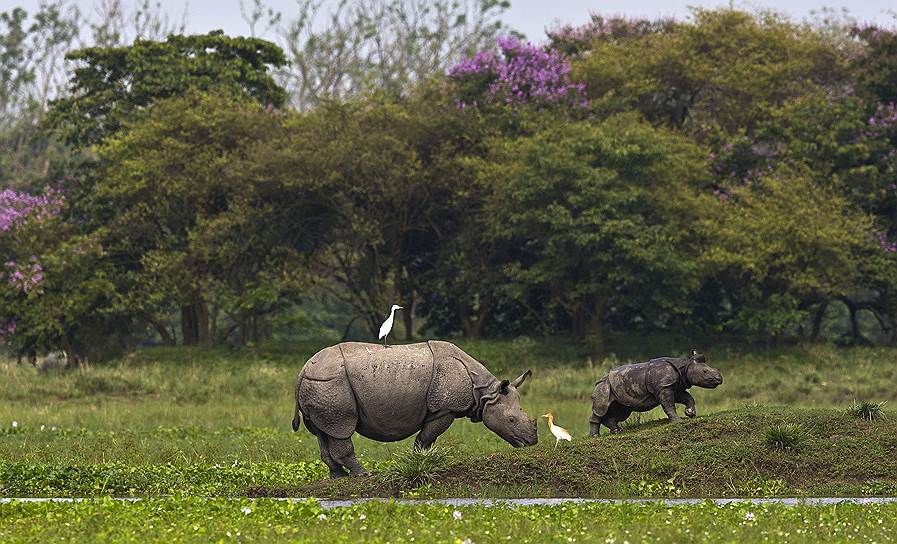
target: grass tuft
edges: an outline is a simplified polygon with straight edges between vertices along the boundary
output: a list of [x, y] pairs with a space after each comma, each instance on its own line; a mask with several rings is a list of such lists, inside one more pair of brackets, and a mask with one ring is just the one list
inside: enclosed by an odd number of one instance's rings
[[450, 467], [453, 453], [449, 448], [441, 447], [433, 447], [426, 450], [415, 448], [403, 451], [395, 456], [394, 462], [384, 469], [380, 476], [381, 482], [392, 489], [412, 489], [431, 484]]
[[850, 416], [859, 419], [870, 421], [877, 421], [885, 418], [884, 411], [884, 407], [887, 403], [887, 401], [877, 402], [866, 401], [859, 403], [855, 401], [844, 411]]
[[795, 423], [788, 423], [770, 426], [766, 429], [765, 434], [766, 445], [771, 449], [786, 450], [798, 450], [803, 444], [806, 438], [806, 433], [802, 425]]

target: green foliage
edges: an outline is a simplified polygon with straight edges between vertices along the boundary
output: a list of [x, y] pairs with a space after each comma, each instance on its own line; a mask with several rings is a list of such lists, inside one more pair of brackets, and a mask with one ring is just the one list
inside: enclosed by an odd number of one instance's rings
[[849, 415], [855, 418], [870, 421], [877, 421], [885, 418], [884, 407], [887, 403], [887, 401], [877, 402], [866, 401], [862, 402], [855, 401], [844, 411]]
[[690, 505], [597, 503], [548, 506], [404, 504], [376, 502], [326, 509], [315, 498], [292, 501], [177, 497], [133, 502], [114, 501], [110, 499], [68, 503], [14, 503], [0, 505], [0, 538], [13, 543], [43, 541], [94, 542], [100, 539], [116, 542], [221, 541], [240, 540], [258, 542], [367, 542], [426, 543], [459, 542], [497, 543], [511, 540], [522, 543], [589, 541], [664, 543], [693, 542], [722, 543], [736, 541], [751, 544], [772, 540], [787, 543], [849, 540], [887, 542], [897, 527], [897, 508], [892, 504], [877, 505], [843, 504], [829, 506], [735, 503], [719, 505], [708, 502]]
[[761, 477], [757, 476], [744, 481], [729, 486], [734, 495], [745, 497], [770, 497], [796, 495], [795, 491], [790, 489], [787, 485], [784, 480]]
[[380, 480], [389, 488], [404, 490], [417, 488], [431, 484], [437, 480], [441, 474], [449, 468], [452, 460], [457, 454], [453, 449], [439, 446], [435, 446], [425, 450], [416, 448], [403, 451], [396, 455], [392, 463], [385, 468], [379, 476]]
[[0, 462], [0, 491], [6, 496], [38, 496], [167, 495], [180, 493], [209, 497], [251, 493], [254, 487], [291, 487], [324, 477], [327, 468], [319, 461], [286, 463], [260, 463], [248, 464], [235, 461], [224, 465], [173, 465], [137, 465], [126, 463], [108, 463], [93, 465], [50, 465], [16, 462]]
[[[842, 304], [853, 344], [874, 336], [860, 331], [863, 320], [877, 322], [876, 340], [897, 341], [897, 154], [897, 108], [888, 105], [887, 74], [893, 32], [868, 29], [849, 32], [844, 24], [799, 24], [774, 13], [695, 9], [685, 22], [594, 17], [588, 27], [553, 30], [552, 43], [573, 56], [571, 91], [586, 86], [589, 106], [535, 111], [498, 101], [487, 108], [459, 108], [443, 67], [477, 48], [485, 65], [507, 3], [495, 0], [456, 3], [395, 0], [375, 6], [349, 0], [333, 8], [329, 27], [318, 29], [316, 3], [304, 0], [283, 34], [293, 66], [276, 45], [256, 38], [230, 38], [218, 32], [74, 51], [75, 75], [43, 124], [42, 99], [11, 100], [33, 92], [38, 69], [25, 61], [28, 55], [65, 49], [72, 38], [72, 15], [53, 4], [44, 7], [30, 28], [22, 11], [5, 13], [0, 51], [0, 104], [15, 122], [0, 129], [0, 175], [23, 187], [68, 174], [69, 210], [34, 243], [50, 264], [45, 294], [15, 312], [29, 315], [12, 347], [22, 350], [105, 343], [120, 351], [140, 342], [253, 344], [291, 327], [352, 336], [376, 329], [392, 302], [406, 306], [397, 333], [463, 334], [469, 338], [557, 333], [572, 336], [600, 360], [606, 331], [686, 332], [692, 337], [721, 331], [769, 340], [824, 337], [826, 309]], [[146, 2], [133, 13], [157, 36], [166, 27]], [[93, 25], [95, 38], [106, 44], [122, 41], [112, 12], [107, 27]], [[256, 1], [247, 19], [251, 26], [280, 19]], [[553, 54], [534, 46], [529, 53], [567, 74]], [[342, 318], [308, 316], [305, 311], [335, 305]], [[547, 75], [526, 72], [538, 93]], [[56, 277], [64, 263], [71, 268], [65, 281]], [[280, 110], [291, 99], [303, 112]]]
[[861, 280], [867, 262], [879, 254], [870, 235], [872, 219], [850, 206], [843, 198], [815, 185], [802, 172], [780, 171], [707, 207], [699, 226], [711, 244], [703, 251], [702, 262], [711, 276], [726, 279], [724, 299], [731, 304], [728, 326], [760, 335], [780, 335], [808, 318], [808, 309], [803, 302], [848, 295]]
[[695, 248], [698, 242], [691, 227], [700, 218], [701, 198], [697, 192], [704, 174], [691, 166], [702, 161], [699, 148], [672, 133], [655, 129], [632, 114], [616, 116], [600, 123], [575, 123], [556, 126], [516, 140], [496, 139], [490, 142], [490, 153], [475, 165], [495, 193], [489, 209], [495, 233], [510, 240], [516, 254], [505, 267], [519, 298], [525, 299], [534, 288], [550, 293], [547, 304], [566, 313], [573, 322], [574, 333], [590, 337], [597, 352], [601, 350], [602, 323], [608, 319], [629, 325], [634, 316], [650, 322], [682, 305], [691, 287], [696, 284]]
[[220, 30], [204, 35], [170, 35], [165, 42], [138, 39], [132, 45], [123, 47], [92, 47], [69, 53], [67, 59], [80, 63], [69, 84], [69, 95], [53, 102], [48, 120], [66, 133], [67, 140], [79, 146], [89, 146], [116, 132], [142, 110], [157, 100], [179, 96], [191, 90], [207, 90], [220, 87], [248, 96], [265, 106], [281, 107], [285, 101], [285, 91], [276, 84], [268, 69], [284, 66], [286, 60], [282, 51], [272, 43], [257, 38], [227, 37]]
[[682, 495], [682, 487], [677, 483], [678, 475], [675, 475], [664, 481], [660, 482], [641, 480], [630, 484], [630, 489], [633, 495], [641, 497], [677, 497]]
[[802, 447], [806, 439], [806, 433], [803, 427], [799, 424], [789, 423], [778, 425], [774, 425], [767, 428], [764, 433], [766, 446], [772, 449], [785, 450], [797, 450]]
[[[196, 93], [155, 103], [126, 133], [109, 138], [97, 150], [102, 165], [89, 192], [80, 203], [91, 217], [105, 219], [94, 226], [112, 262], [122, 263], [116, 274], [122, 283], [123, 307], [155, 324], [167, 309], [178, 308], [192, 320], [181, 325], [184, 342], [209, 342], [236, 322], [244, 331], [251, 330], [251, 321], [280, 307], [284, 298], [300, 284], [300, 269], [295, 265], [305, 249], [313, 246], [318, 218], [308, 190], [284, 174], [280, 144], [287, 138], [282, 117], [251, 101], [220, 93]], [[216, 307], [211, 318], [208, 309], [210, 295]]]
[[841, 85], [846, 78], [844, 62], [833, 45], [814, 29], [800, 26], [776, 14], [764, 12], [753, 14], [731, 8], [712, 10], [698, 8], [693, 11], [691, 21], [655, 32], [640, 33], [616, 40], [596, 40], [588, 55], [584, 55], [574, 70], [579, 80], [585, 83], [596, 110], [601, 112], [637, 109], [650, 119], [680, 127], [702, 139], [714, 139], [718, 132], [732, 134], [742, 129], [750, 131], [764, 117], [766, 108], [819, 87], [830, 88]]

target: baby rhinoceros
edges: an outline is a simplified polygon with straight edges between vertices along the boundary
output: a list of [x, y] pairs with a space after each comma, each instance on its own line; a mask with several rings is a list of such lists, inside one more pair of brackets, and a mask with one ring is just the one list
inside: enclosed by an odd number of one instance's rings
[[593, 409], [590, 419], [590, 436], [599, 436], [601, 424], [608, 427], [612, 433], [620, 433], [619, 423], [627, 419], [633, 411], [643, 412], [648, 411], [660, 405], [670, 420], [675, 421], [679, 419], [675, 407], [676, 403], [686, 405], [685, 416], [692, 417], [696, 416], [695, 399], [686, 391], [693, 385], [706, 388], [715, 388], [723, 382], [720, 371], [708, 365], [704, 356], [693, 350], [689, 358], [657, 358], [646, 362], [621, 366], [611, 369], [606, 376], [597, 382], [592, 394]]
[[488, 428], [515, 447], [531, 446], [537, 443], [536, 423], [521, 408], [517, 390], [532, 372], [528, 371], [511, 382], [497, 379], [480, 363], [450, 342], [430, 341], [422, 343], [386, 347], [379, 344], [347, 342], [323, 349], [307, 361], [299, 375], [296, 390], [296, 410], [292, 425], [294, 431], [298, 430], [301, 420], [318, 441], [321, 459], [329, 468], [331, 478], [346, 476], [345, 468], [352, 476], [368, 474], [355, 457], [351, 435], [356, 432], [373, 440], [390, 442], [404, 439], [416, 433], [415, 447], [426, 449], [433, 445], [438, 436], [445, 432], [456, 418], [467, 417], [476, 422], [482, 421]]

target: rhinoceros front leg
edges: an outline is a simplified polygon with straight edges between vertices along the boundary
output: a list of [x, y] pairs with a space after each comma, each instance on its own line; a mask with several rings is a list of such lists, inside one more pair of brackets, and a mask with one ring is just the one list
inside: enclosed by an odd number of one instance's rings
[[685, 412], [684, 412], [687, 417], [691, 418], [696, 416], [696, 406], [695, 399], [686, 391], [682, 391], [676, 395], [676, 402], [685, 405]]
[[662, 389], [658, 392], [657, 396], [662, 408], [666, 414], [670, 421], [678, 421], [679, 417], [676, 412], [675, 403], [675, 394], [672, 388], [667, 387], [667, 388]]
[[337, 439], [332, 437], [328, 437], [328, 449], [331, 457], [342, 466], [348, 469], [351, 476], [362, 476], [369, 475], [369, 472], [360, 464], [355, 456], [354, 450], [354, 446], [350, 438], [342, 439]]
[[450, 427], [455, 418], [453, 414], [446, 414], [424, 422], [425, 423], [415, 440], [415, 448], [420, 449], [429, 449], [435, 443], [436, 439]]

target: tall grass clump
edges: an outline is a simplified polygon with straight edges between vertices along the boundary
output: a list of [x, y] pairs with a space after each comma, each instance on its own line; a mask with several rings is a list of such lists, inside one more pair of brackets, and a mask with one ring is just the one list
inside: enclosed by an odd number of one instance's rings
[[796, 450], [800, 448], [805, 440], [806, 436], [806, 432], [800, 424], [787, 423], [768, 427], [765, 432], [765, 441], [768, 448], [782, 450]]
[[431, 484], [444, 472], [451, 466], [451, 460], [453, 456], [451, 449], [443, 447], [434, 447], [424, 450], [415, 447], [397, 454], [391, 464], [382, 471], [381, 476], [382, 482], [388, 486], [401, 489], [412, 489]]
[[870, 421], [875, 421], [884, 419], [884, 407], [887, 403], [887, 401], [877, 402], [866, 401], [859, 403], [855, 401], [844, 411], [850, 416], [859, 419]]

